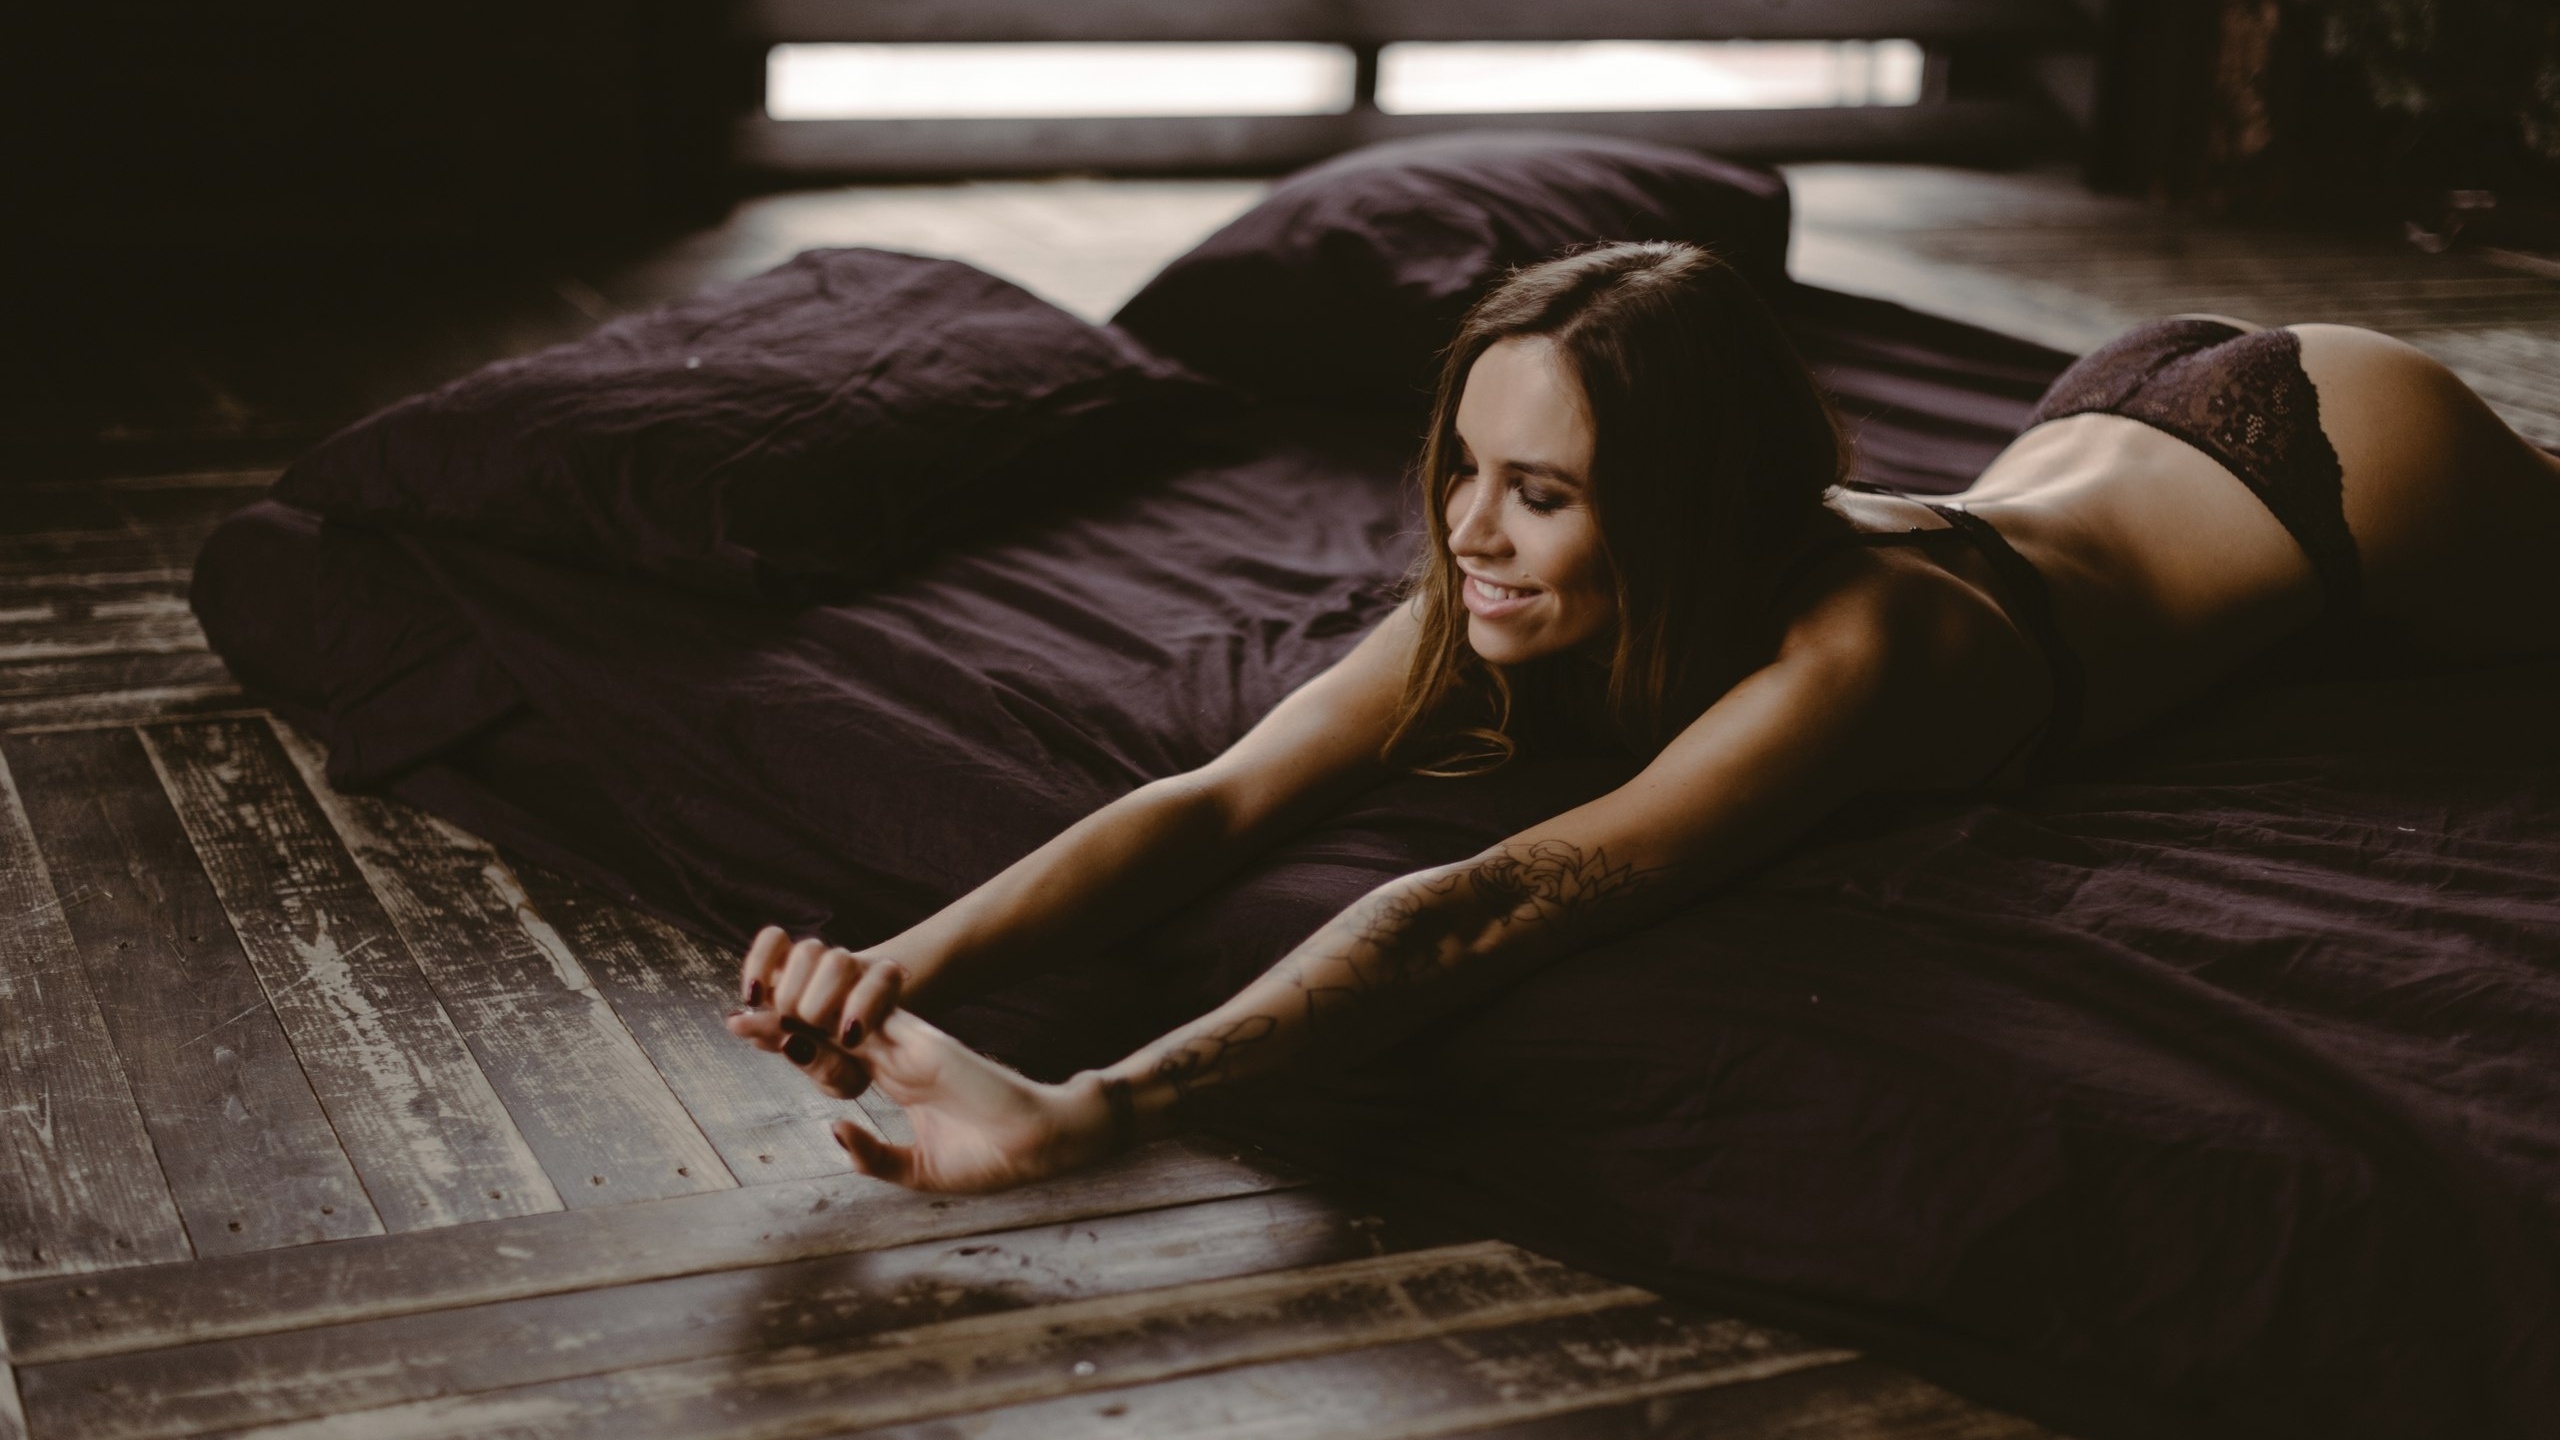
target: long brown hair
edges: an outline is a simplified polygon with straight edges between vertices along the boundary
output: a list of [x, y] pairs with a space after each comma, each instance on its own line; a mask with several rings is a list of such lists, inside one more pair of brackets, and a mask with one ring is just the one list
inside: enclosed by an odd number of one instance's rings
[[[1470, 310], [1448, 351], [1418, 469], [1427, 539], [1409, 583], [1422, 633], [1385, 755], [1427, 774], [1468, 774], [1498, 766], [1516, 751], [1515, 700], [1524, 690], [1598, 689], [1590, 708], [1612, 742], [1648, 756], [1771, 653], [1777, 640], [1768, 607], [1774, 567], [1810, 527], [1828, 520], [1823, 498], [1847, 471], [1846, 443], [1820, 388], [1747, 281], [1705, 249], [1669, 241], [1596, 247], [1517, 271]], [[1617, 623], [1604, 678], [1572, 679], [1572, 656], [1535, 662], [1516, 674], [1481, 659], [1467, 643], [1460, 573], [1450, 554], [1446, 501], [1460, 458], [1454, 416], [1473, 364], [1496, 341], [1529, 335], [1550, 339], [1582, 387], [1594, 438], [1590, 501], [1614, 579]]]

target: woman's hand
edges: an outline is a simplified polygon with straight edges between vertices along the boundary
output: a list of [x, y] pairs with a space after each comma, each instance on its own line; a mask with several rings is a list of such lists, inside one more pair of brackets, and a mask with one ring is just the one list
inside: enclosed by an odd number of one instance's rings
[[767, 1052], [779, 1053], [804, 1070], [822, 1091], [837, 1099], [854, 1099], [869, 1085], [869, 1078], [852, 1053], [866, 1034], [877, 1030], [900, 1003], [906, 977], [901, 967], [812, 939], [793, 943], [782, 929], [768, 926], [756, 936], [745, 957], [741, 982], [742, 1008], [726, 1018], [730, 1031]]
[[1098, 1076], [1080, 1074], [1063, 1085], [1040, 1085], [968, 1049], [929, 1023], [897, 1008], [904, 977], [898, 965], [812, 940], [792, 943], [784, 932], [768, 926], [749, 947], [740, 984], [746, 1007], [729, 1013], [727, 1027], [759, 1048], [784, 1055], [828, 1095], [850, 1100], [873, 1086], [905, 1110], [916, 1139], [911, 1146], [893, 1146], [850, 1120], [835, 1121], [831, 1131], [862, 1172], [919, 1190], [984, 1191], [1009, 1187], [1097, 1160], [1119, 1145]]
[[910, 1146], [893, 1145], [850, 1121], [836, 1121], [831, 1130], [861, 1171], [917, 1190], [975, 1192], [1003, 1189], [1088, 1164], [1109, 1154], [1118, 1145], [1100, 1077], [1088, 1072], [1059, 1085], [1039, 1084], [971, 1050], [910, 1012], [897, 1012], [866, 1035], [854, 1053], [880, 1092], [903, 1108], [915, 1138]]

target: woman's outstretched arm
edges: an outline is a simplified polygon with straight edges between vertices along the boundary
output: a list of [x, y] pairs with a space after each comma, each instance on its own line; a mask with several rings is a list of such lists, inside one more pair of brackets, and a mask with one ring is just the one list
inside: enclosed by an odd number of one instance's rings
[[1914, 688], [1966, 683], [1934, 650], [1925, 613], [1892, 623], [1827, 626], [1731, 691], [1629, 784], [1460, 863], [1398, 878], [1355, 903], [1224, 1005], [1108, 1067], [1053, 1086], [1035, 1085], [982, 1059], [911, 1016], [898, 1015], [856, 1054], [915, 1124], [916, 1145], [896, 1148], [847, 1125], [838, 1134], [863, 1170], [924, 1189], [987, 1189], [1063, 1169], [1180, 1125], [1240, 1086], [1364, 1060], [1433, 1018], [1602, 938], [1646, 924], [1792, 840], [1852, 794], [1914, 778], [1914, 758], [1950, 740], [1912, 723]]
[[[740, 996], [749, 1008], [730, 1017], [729, 1029], [763, 1048], [786, 1053], [829, 1092], [847, 1096], [861, 1089], [861, 1073], [829, 1040], [850, 1044], [848, 1025], [875, 1025], [898, 1003], [944, 1006], [1029, 969], [1071, 964], [1166, 914], [1242, 861], [1383, 772], [1379, 758], [1414, 649], [1415, 624], [1401, 606], [1337, 664], [1293, 693], [1226, 752], [1199, 770], [1152, 782], [1106, 805], [940, 911], [902, 933], [857, 952], [789, 938], [774, 928], [758, 936], [745, 959]], [[792, 1020], [812, 1034], [794, 1042]]]

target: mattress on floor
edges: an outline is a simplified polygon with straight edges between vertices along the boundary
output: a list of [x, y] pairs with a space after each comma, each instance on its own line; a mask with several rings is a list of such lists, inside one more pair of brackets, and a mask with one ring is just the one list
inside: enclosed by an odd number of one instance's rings
[[[2008, 796], [1863, 803], [1791, 853], [1655, 927], [1561, 963], [1369, 1068], [1276, 1093], [1244, 1121], [1274, 1142], [1352, 1167], [1606, 1272], [1870, 1346], [1980, 1396], [2088, 1435], [2520, 1436], [2560, 1406], [2552, 1308], [2560, 1167], [2560, 668], [2545, 663], [2437, 674], [2261, 673], [2060, 781]], [[731, 942], [770, 920], [857, 945], [919, 918], [1116, 794], [1207, 759], [1382, 616], [1412, 553], [1405, 419], [1267, 406], [1236, 412], [1179, 463], [1094, 478], [1090, 501], [935, 556], [852, 602], [786, 607], [717, 599], [449, 535], [368, 532], [266, 502], [226, 523], [201, 558], [194, 598], [209, 635], [246, 681], [331, 745], [335, 779], [408, 797], [517, 851]], [[1042, 977], [945, 1020], [1036, 1074], [1098, 1062], [1232, 990], [1360, 892], [1391, 876], [1456, 856], [1615, 783], [1608, 760], [1527, 763], [1479, 780], [1389, 783], [1084, 973]], [[1923, 490], [1959, 489], [2006, 439], [2063, 357], [1874, 302], [1798, 288], [1786, 321], [1860, 428], [1865, 475]]]

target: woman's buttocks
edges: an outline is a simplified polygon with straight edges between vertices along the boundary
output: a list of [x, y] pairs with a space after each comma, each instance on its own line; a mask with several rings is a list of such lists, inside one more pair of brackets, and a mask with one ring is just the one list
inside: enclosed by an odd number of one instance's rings
[[2251, 490], [2201, 451], [2149, 425], [2114, 414], [2088, 413], [2050, 421], [2022, 434], [1958, 500], [1994, 525], [2044, 576], [2052, 592], [2057, 623], [2078, 652], [2087, 676], [2087, 710], [2080, 743], [2101, 743], [2129, 732], [2225, 676], [2265, 648], [2307, 626], [2321, 611], [2322, 593], [2300, 545]]

